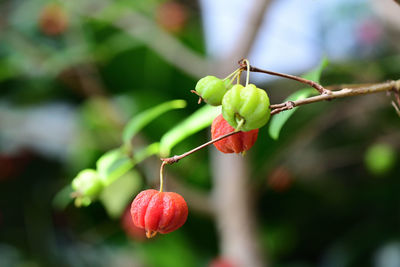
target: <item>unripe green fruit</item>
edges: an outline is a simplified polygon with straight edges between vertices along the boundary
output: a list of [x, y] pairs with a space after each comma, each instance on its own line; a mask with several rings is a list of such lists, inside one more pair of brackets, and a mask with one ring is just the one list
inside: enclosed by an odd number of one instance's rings
[[199, 96], [207, 103], [214, 106], [218, 106], [222, 104], [221, 103], [223, 97], [227, 91], [229, 87], [230, 83], [230, 80], [226, 80], [224, 81], [214, 76], [207, 76], [201, 79], [200, 79], [196, 85], [195, 89]]
[[378, 143], [369, 147], [366, 153], [365, 158], [365, 163], [368, 170], [373, 174], [378, 176], [383, 175], [387, 173], [395, 166], [396, 162], [396, 151], [389, 144], [383, 143]]
[[103, 189], [103, 185], [96, 171], [91, 169], [87, 169], [82, 171], [73, 179], [72, 184], [72, 188], [82, 196], [87, 197], [94, 197], [98, 195], [101, 191]]
[[242, 131], [248, 131], [262, 127], [267, 123], [270, 117], [270, 105], [269, 98], [265, 91], [256, 87], [254, 84], [250, 84], [245, 87], [239, 84], [232, 87], [224, 96], [222, 102], [222, 114], [226, 121], [237, 130], [239, 121], [243, 119], [244, 121], [240, 129]]

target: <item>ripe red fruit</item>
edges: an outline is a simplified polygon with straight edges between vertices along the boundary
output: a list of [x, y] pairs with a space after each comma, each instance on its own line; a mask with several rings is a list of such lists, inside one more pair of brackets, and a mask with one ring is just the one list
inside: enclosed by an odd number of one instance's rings
[[[258, 133], [258, 128], [250, 131], [244, 132], [240, 132], [214, 143], [215, 147], [220, 151], [224, 153], [240, 153], [249, 150], [254, 144], [257, 139]], [[223, 117], [222, 114], [215, 118], [212, 124], [211, 129], [212, 139], [214, 139], [231, 132], [235, 130]]]
[[178, 229], [185, 223], [188, 215], [188, 207], [183, 197], [176, 193], [172, 192], [162, 192], [150, 189], [139, 193], [131, 204], [131, 214], [134, 224], [138, 227], [145, 229], [147, 238], [154, 237], [158, 232], [165, 234]]

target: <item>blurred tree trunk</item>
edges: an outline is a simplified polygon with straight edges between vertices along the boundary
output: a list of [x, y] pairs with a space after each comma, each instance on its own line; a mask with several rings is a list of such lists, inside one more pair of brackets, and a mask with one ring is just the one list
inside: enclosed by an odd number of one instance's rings
[[213, 175], [214, 179], [213, 192], [213, 198], [216, 217], [218, 228], [220, 235], [220, 242], [221, 256], [231, 261], [239, 266], [250, 266], [257, 267], [266, 266], [260, 249], [257, 231], [256, 218], [250, 192], [249, 177], [246, 159], [240, 155], [234, 154], [224, 154], [213, 148], [211, 154]]
[[[220, 243], [221, 257], [231, 261], [238, 267], [247, 266], [257, 267], [268, 266], [260, 247], [257, 223], [254, 206], [251, 200], [252, 195], [250, 185], [250, 180], [246, 157], [234, 154], [224, 154], [212, 148], [211, 153], [213, 184], [213, 200], [215, 211], [215, 216], [218, 229], [220, 236]], [[253, 0], [248, 14], [243, 14], [241, 20], [246, 26], [242, 33], [238, 34], [240, 37], [238, 41], [228, 57], [219, 62], [214, 70], [213, 74], [219, 77], [223, 77], [233, 71], [234, 65], [242, 58], [247, 57], [255, 40], [268, 8], [273, 0]]]

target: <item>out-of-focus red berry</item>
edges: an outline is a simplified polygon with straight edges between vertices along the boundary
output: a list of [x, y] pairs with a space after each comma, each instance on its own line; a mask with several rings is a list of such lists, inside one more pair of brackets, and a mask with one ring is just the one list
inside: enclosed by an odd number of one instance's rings
[[52, 36], [56, 36], [61, 34], [67, 30], [68, 26], [68, 18], [66, 13], [64, 9], [60, 6], [56, 4], [49, 4], [43, 8], [41, 13], [39, 17], [39, 27], [42, 32], [47, 35]]
[[267, 182], [269, 187], [273, 189], [274, 191], [281, 192], [285, 191], [291, 186], [292, 182], [292, 176], [290, 172], [285, 168], [286, 167], [280, 166], [276, 168], [269, 174]]
[[181, 4], [177, 2], [166, 2], [159, 5], [156, 11], [156, 19], [157, 23], [167, 31], [175, 33], [180, 32], [183, 28], [187, 20], [187, 11], [185, 7]]
[[172, 192], [160, 192], [156, 190], [150, 189], [139, 193], [131, 204], [131, 213], [133, 221], [136, 226], [145, 230], [148, 238], [154, 237], [158, 232], [165, 234], [176, 230], [184, 224], [188, 215], [188, 207], [183, 197], [176, 193]]
[[[220, 151], [224, 153], [240, 153], [249, 150], [253, 146], [257, 139], [258, 133], [258, 129], [256, 129], [246, 132], [240, 132], [231, 136], [214, 143], [215, 147]], [[224, 119], [222, 115], [218, 115], [214, 120], [211, 127], [211, 131], [212, 139], [215, 139], [221, 136], [229, 133], [234, 131], [234, 128], [230, 126], [228, 122]]]
[[0, 181], [5, 180], [16, 178], [20, 173], [24, 171], [25, 167], [32, 157], [31, 153], [28, 151], [20, 151], [16, 154], [12, 155], [4, 154], [0, 154]]
[[145, 230], [136, 226], [133, 222], [133, 220], [130, 211], [130, 206], [128, 206], [122, 215], [121, 220], [121, 225], [126, 234], [131, 238], [136, 241], [142, 241], [146, 240], [146, 235]]
[[379, 22], [373, 19], [369, 19], [369, 20], [362, 21], [358, 26], [357, 33], [358, 38], [362, 44], [367, 45], [373, 45], [380, 41], [383, 33], [382, 27], [379, 23]]
[[236, 267], [236, 265], [232, 263], [233, 262], [229, 260], [224, 258], [218, 258], [214, 259], [210, 262], [209, 267]]

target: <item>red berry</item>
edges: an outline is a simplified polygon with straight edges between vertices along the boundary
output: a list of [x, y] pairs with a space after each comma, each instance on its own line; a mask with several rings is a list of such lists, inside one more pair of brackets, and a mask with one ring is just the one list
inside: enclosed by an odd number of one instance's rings
[[178, 229], [185, 223], [188, 215], [188, 207], [183, 197], [176, 193], [172, 192], [160, 192], [156, 190], [150, 189], [141, 192], [138, 194], [132, 203], [131, 208], [131, 214], [134, 224], [138, 227], [145, 229], [147, 238], [154, 237], [158, 232], [165, 234]]
[[[220, 151], [224, 153], [240, 153], [249, 150], [254, 144], [257, 139], [258, 133], [258, 128], [250, 131], [244, 132], [240, 132], [214, 143], [215, 147]], [[215, 139], [221, 136], [229, 133], [235, 130], [223, 117], [221, 114], [214, 119], [211, 128], [212, 139]]]

